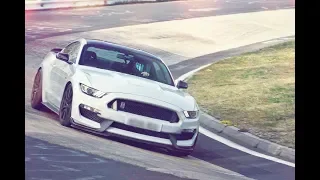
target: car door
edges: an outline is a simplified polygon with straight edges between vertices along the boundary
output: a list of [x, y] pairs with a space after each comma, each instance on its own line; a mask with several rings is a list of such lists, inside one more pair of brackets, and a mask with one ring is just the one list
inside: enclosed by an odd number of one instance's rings
[[[64, 61], [57, 59], [56, 60], [52, 65], [52, 70], [50, 76], [51, 85], [53, 100], [51, 103], [57, 108], [60, 106], [60, 101], [61, 101], [64, 90], [65, 85], [69, 75], [70, 75], [70, 66], [73, 66], [73, 64], [70, 64]], [[71, 62], [75, 62], [77, 57], [78, 51], [81, 43], [77, 41], [70, 44], [64, 48], [61, 52], [69, 55], [69, 61]]]
[[64, 91], [66, 85], [70, 78], [71, 77], [72, 77], [75, 72], [75, 66], [78, 56], [80, 56], [80, 51], [81, 43], [79, 42], [75, 42], [72, 47], [71, 47], [69, 52], [64, 52], [67, 53], [69, 56], [69, 62], [71, 62], [71, 64], [64, 62], [59, 67], [63, 73], [61, 73], [59, 80], [60, 78], [60, 80], [57, 85], [57, 93], [58, 93], [57, 97], [59, 98], [58, 101], [59, 101], [58, 104], [60, 105]]

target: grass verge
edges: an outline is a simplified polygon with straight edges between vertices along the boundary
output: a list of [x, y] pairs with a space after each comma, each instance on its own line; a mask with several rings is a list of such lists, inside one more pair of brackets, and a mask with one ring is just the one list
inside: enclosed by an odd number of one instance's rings
[[229, 58], [214, 64], [198, 72], [188, 80], [189, 86], [188, 92], [194, 96], [203, 111], [223, 121], [227, 121], [231, 124], [241, 129], [246, 129], [251, 133], [268, 140], [288, 147], [295, 148], [295, 57], [295, 41], [292, 41], [262, 49], [256, 52], [248, 53], [235, 57]]

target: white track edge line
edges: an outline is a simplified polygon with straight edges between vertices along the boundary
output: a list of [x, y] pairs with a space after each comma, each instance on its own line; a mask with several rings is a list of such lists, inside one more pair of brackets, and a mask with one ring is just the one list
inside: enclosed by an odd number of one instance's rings
[[233, 148], [244, 152], [255, 156], [273, 161], [279, 163], [287, 165], [293, 167], [295, 167], [295, 164], [291, 162], [286, 161], [281, 159], [263, 154], [249, 149], [233, 142], [229, 140], [217, 135], [202, 127], [198, 127], [200, 132], [208, 137], [220, 142], [228, 146]]
[[205, 65], [193, 70], [189, 72], [184, 74], [175, 80], [175, 84], [176, 83], [180, 80], [183, 80], [190, 76], [196, 72], [201, 70], [211, 65], [212, 63]]

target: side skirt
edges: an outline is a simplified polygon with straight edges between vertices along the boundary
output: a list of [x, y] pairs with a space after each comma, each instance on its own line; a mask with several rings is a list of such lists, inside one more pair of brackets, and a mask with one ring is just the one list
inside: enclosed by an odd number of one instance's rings
[[42, 104], [58, 115], [59, 115], [59, 108], [54, 106], [55, 105], [51, 105], [51, 104], [47, 102], [43, 102]]

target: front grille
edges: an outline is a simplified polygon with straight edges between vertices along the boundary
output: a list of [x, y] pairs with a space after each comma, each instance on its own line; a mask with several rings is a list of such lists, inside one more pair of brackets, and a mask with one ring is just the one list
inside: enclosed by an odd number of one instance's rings
[[113, 101], [107, 106], [111, 107], [113, 102], [116, 101], [117, 101], [117, 107], [118, 111], [122, 111], [130, 113], [148, 117], [162, 120], [172, 122], [170, 123], [175, 123], [179, 121], [179, 117], [178, 117], [177, 113], [171, 110], [163, 108], [148, 104], [138, 102], [129, 100], [118, 99]]
[[97, 114], [80, 106], [79, 107], [80, 114], [86, 118], [87, 118], [96, 122], [101, 123], [104, 119], [99, 117], [98, 115], [97, 117]]

